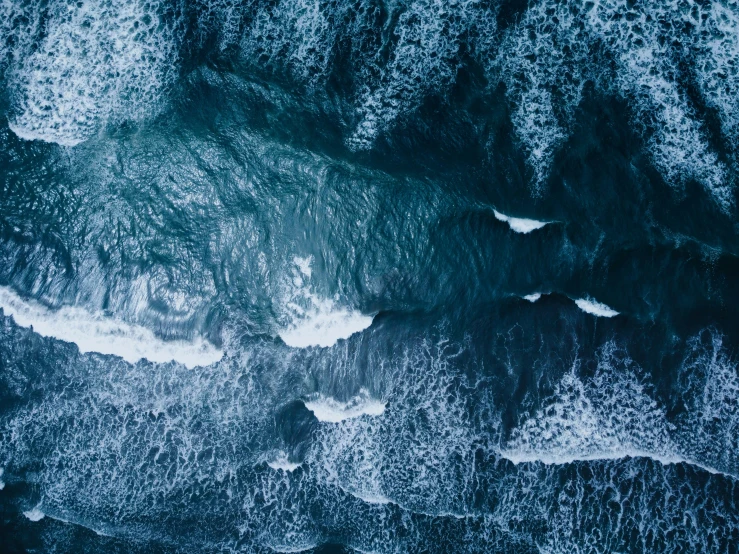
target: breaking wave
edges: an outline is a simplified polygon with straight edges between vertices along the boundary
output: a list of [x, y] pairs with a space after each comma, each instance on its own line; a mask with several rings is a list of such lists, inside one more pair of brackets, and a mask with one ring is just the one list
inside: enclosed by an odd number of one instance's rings
[[191, 368], [213, 364], [222, 358], [223, 352], [201, 337], [191, 342], [178, 340], [165, 341], [155, 336], [153, 332], [143, 327], [128, 324], [102, 313], [92, 313], [82, 308], [67, 306], [52, 310], [33, 300], [24, 300], [8, 287], [0, 287], [0, 307], [7, 316], [12, 316], [18, 325], [32, 329], [39, 334], [75, 344], [82, 353], [91, 352], [118, 356], [131, 363], [135, 363], [142, 359], [159, 363], [175, 361]]

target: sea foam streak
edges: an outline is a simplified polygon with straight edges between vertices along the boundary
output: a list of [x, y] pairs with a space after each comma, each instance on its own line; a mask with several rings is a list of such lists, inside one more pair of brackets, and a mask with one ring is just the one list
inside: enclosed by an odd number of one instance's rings
[[527, 234], [535, 230], [542, 228], [549, 223], [531, 219], [519, 218], [508, 216], [497, 211], [498, 210], [493, 210], [496, 219], [500, 221], [508, 223], [509, 227], [514, 231], [518, 233]]
[[584, 312], [600, 317], [605, 317], [610, 318], [620, 314], [619, 312], [602, 303], [600, 303], [592, 299], [581, 298], [575, 300], [576, 305]]
[[337, 423], [345, 420], [359, 417], [363, 415], [376, 416], [383, 415], [387, 403], [371, 398], [368, 391], [363, 388], [358, 395], [345, 402], [341, 402], [329, 397], [326, 397], [319, 394], [312, 397], [312, 399], [304, 401], [306, 408], [312, 412], [318, 420], [324, 422]]
[[128, 324], [99, 313], [92, 313], [78, 307], [66, 306], [56, 310], [49, 309], [37, 302], [24, 300], [8, 287], [0, 287], [0, 308], [21, 327], [32, 327], [35, 332], [41, 335], [76, 344], [82, 353], [93, 352], [118, 356], [133, 364], [143, 358], [158, 363], [176, 361], [190, 368], [213, 364], [222, 358], [223, 352], [201, 338], [192, 341], [164, 341], [156, 337], [152, 331], [140, 326]]

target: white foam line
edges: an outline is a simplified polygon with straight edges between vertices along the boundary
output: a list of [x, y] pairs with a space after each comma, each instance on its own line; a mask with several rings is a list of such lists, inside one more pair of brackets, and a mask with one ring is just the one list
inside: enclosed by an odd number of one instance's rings
[[54, 137], [41, 132], [36, 132], [22, 127], [9, 120], [7, 123], [10, 130], [19, 138], [26, 141], [40, 141], [50, 143], [55, 143], [64, 147], [72, 147], [83, 142], [83, 139], [64, 137]]
[[312, 399], [303, 401], [306, 408], [311, 411], [318, 420], [323, 422], [336, 423], [366, 415], [371, 416], [379, 416], [383, 414], [387, 403], [374, 399], [369, 396], [369, 392], [365, 389], [361, 389], [359, 394], [346, 402], [341, 402], [329, 397], [325, 397], [319, 394], [314, 396]]
[[503, 222], [506, 222], [513, 231], [518, 233], [527, 234], [535, 230], [542, 228], [550, 222], [545, 222], [531, 219], [519, 218], [508, 216], [495, 210], [493, 210], [496, 219]]
[[198, 338], [191, 342], [179, 340], [175, 341], [164, 341], [155, 336], [153, 332], [144, 327], [125, 323], [100, 313], [92, 313], [78, 307], [66, 306], [56, 310], [52, 310], [32, 300], [25, 301], [10, 288], [0, 286], [0, 307], [7, 316], [12, 316], [17, 325], [28, 328], [41, 335], [76, 344], [81, 353], [94, 352], [102, 354], [119, 356], [131, 364], [143, 359], [159, 363], [175, 361], [191, 368], [213, 364], [222, 358], [223, 352], [202, 338]]
[[580, 298], [575, 300], [576, 305], [584, 312], [600, 317], [605, 317], [610, 318], [620, 314], [619, 312], [602, 303], [596, 301], [592, 299]]
[[723, 472], [699, 462], [675, 454], [669, 455], [663, 455], [635, 449], [631, 450], [604, 452], [579, 456], [575, 455], [567, 456], [550, 456], [535, 453], [527, 454], [517, 453], [513, 451], [500, 451], [501, 456], [515, 464], [530, 463], [538, 462], [547, 465], [565, 465], [580, 461], [610, 461], [631, 458], [647, 458], [665, 465], [671, 465], [684, 464], [696, 467], [714, 475], [719, 475], [731, 478], [738, 479], [735, 475]]
[[524, 299], [532, 303], [536, 302], [537, 301], [541, 298], [542, 294], [543, 293], [534, 293], [523, 296], [523, 300]]

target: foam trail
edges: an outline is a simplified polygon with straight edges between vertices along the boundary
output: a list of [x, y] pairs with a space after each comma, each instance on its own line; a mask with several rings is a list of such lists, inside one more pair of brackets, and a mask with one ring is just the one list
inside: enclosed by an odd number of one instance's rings
[[496, 219], [503, 222], [506, 222], [513, 231], [518, 233], [527, 234], [543, 227], [549, 223], [531, 219], [511, 217], [501, 213], [496, 210], [493, 210]]
[[524, 299], [532, 303], [534, 303], [540, 299], [542, 295], [542, 293], [534, 293], [523, 296]]
[[109, 355], [116, 355], [131, 363], [135, 363], [142, 359], [160, 363], [175, 361], [181, 363], [189, 368], [213, 364], [222, 358], [223, 352], [199, 337], [192, 342], [182, 341], [164, 341], [156, 337], [153, 332], [141, 326], [131, 325], [99, 313], [92, 313], [78, 307], [66, 306], [56, 310], [51, 310], [36, 302], [24, 300], [8, 287], [0, 287], [0, 308], [21, 327], [31, 327], [38, 334], [76, 344], [81, 353], [94, 352]]
[[44, 518], [45, 514], [37, 506], [31, 510], [23, 512], [23, 515], [28, 519], [33, 522], [37, 522]]
[[382, 415], [385, 411], [386, 403], [369, 397], [369, 392], [365, 389], [361, 389], [359, 394], [346, 402], [341, 402], [329, 397], [325, 397], [319, 394], [314, 396], [311, 400], [304, 401], [306, 408], [311, 411], [318, 420], [324, 422], [337, 423], [345, 420], [359, 417], [363, 415], [376, 416]]
[[605, 317], [610, 318], [620, 314], [608, 306], [604, 304], [591, 299], [580, 298], [575, 300], [576, 305], [584, 312], [600, 317]]

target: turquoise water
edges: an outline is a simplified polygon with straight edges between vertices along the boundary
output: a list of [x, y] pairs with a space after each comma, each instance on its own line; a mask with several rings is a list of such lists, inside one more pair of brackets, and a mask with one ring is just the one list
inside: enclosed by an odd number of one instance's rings
[[739, 251], [736, 186], [739, 145], [739, 5], [732, 1], [466, 2], [142, 0], [8, 1], [0, 4], [0, 546], [2, 552], [599, 552], [736, 552], [739, 544]]

